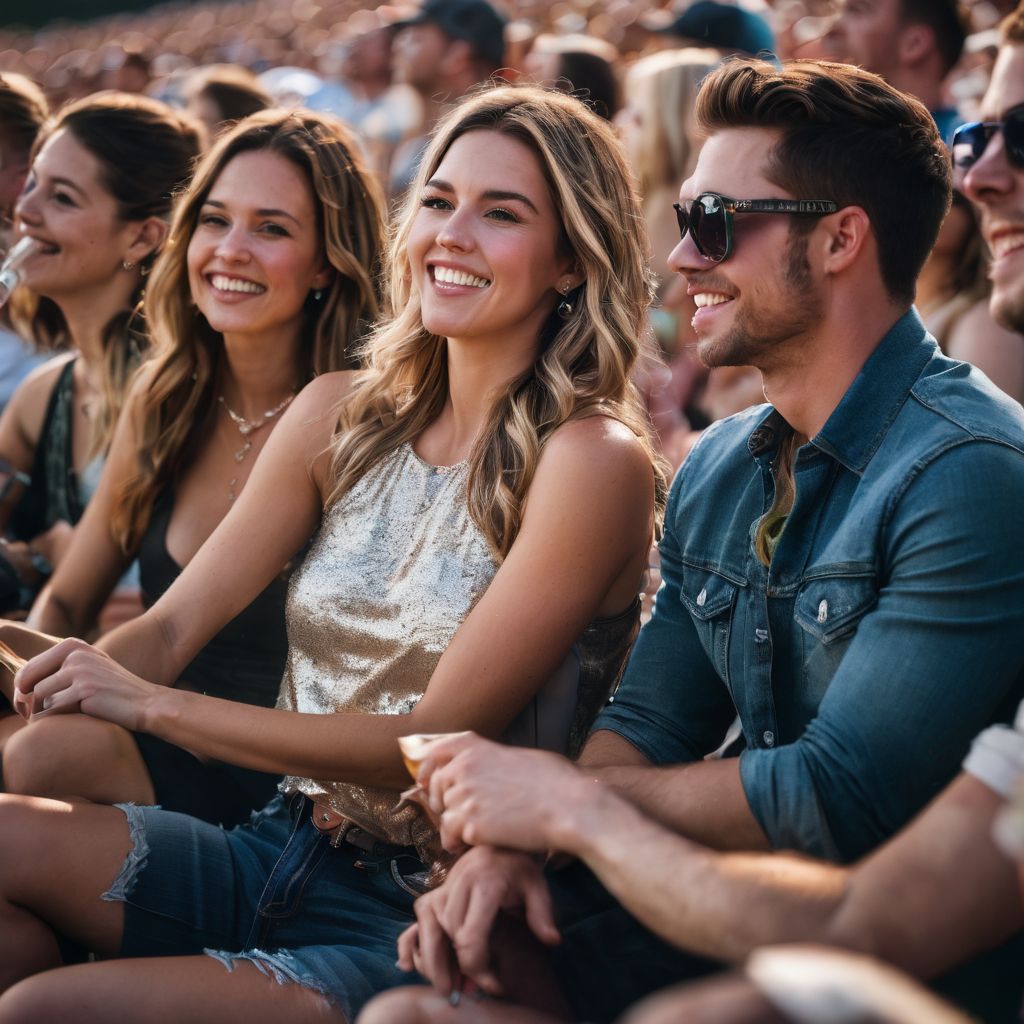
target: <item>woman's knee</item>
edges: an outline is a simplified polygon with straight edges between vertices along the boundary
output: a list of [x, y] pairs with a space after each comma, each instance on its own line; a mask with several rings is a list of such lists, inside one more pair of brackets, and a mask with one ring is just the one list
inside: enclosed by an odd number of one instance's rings
[[58, 969], [37, 974], [16, 983], [0, 996], [0, 1024], [37, 1024], [41, 1022], [74, 1021], [80, 1024], [110, 1020], [113, 1007], [93, 1007], [77, 987], [62, 983], [61, 976], [64, 972]]
[[[10, 793], [43, 796], [96, 798], [95, 789], [123, 772], [133, 753], [138, 761], [130, 735], [118, 726], [76, 715], [45, 718], [33, 723], [11, 736], [3, 752], [3, 776], [5, 789]], [[136, 794], [128, 793], [123, 799], [133, 799]]]

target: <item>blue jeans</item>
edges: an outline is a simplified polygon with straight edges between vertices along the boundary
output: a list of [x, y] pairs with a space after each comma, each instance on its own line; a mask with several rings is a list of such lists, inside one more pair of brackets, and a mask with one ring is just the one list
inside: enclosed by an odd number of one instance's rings
[[152, 807], [120, 805], [128, 819], [134, 845], [120, 874], [103, 898], [125, 902], [125, 920], [121, 957], [190, 955], [205, 952], [231, 969], [237, 960], [247, 960], [280, 983], [293, 982], [320, 992], [352, 1022], [364, 1003], [383, 989], [419, 980], [395, 967], [397, 937], [413, 920], [412, 907], [423, 866], [411, 848], [389, 848], [369, 853], [343, 843], [336, 848], [310, 822], [310, 801], [299, 796], [276, 797], [246, 825], [228, 831], [189, 816]]

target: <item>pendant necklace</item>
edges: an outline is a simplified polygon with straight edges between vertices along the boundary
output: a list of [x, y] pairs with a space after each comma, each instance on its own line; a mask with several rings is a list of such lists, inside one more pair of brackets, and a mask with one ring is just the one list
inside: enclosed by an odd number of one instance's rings
[[[295, 397], [294, 392], [271, 409], [266, 411], [259, 417], [250, 421], [232, 409], [228, 405], [222, 394], [218, 397], [218, 401], [237, 428], [243, 440], [242, 446], [234, 453], [234, 460], [238, 463], [243, 462], [253, 447], [251, 434], [272, 422], [279, 414], [285, 410]], [[235, 489], [238, 478], [234, 477], [229, 483], [228, 490], [229, 503], [233, 503], [238, 498]]]

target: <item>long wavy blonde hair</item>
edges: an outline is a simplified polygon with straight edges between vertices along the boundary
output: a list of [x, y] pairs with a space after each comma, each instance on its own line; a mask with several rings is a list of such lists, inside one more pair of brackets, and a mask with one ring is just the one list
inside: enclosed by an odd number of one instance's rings
[[468, 502], [470, 514], [499, 557], [507, 555], [520, 528], [524, 502], [546, 439], [563, 423], [595, 414], [612, 416], [630, 427], [645, 445], [656, 471], [658, 515], [664, 504], [665, 476], [649, 436], [649, 421], [630, 379], [652, 294], [644, 224], [621, 150], [612, 129], [574, 97], [538, 87], [490, 88], [462, 103], [439, 126], [402, 210], [389, 247], [390, 297], [395, 316], [371, 333], [364, 348], [365, 367], [341, 410], [330, 463], [335, 483], [327, 504], [334, 504], [381, 458], [421, 433], [440, 414], [448, 394], [446, 340], [425, 330], [417, 292], [412, 287], [407, 245], [424, 186], [456, 139], [471, 131], [490, 130], [520, 141], [535, 155], [546, 178], [561, 227], [562, 244], [586, 279], [575, 297], [573, 316], [563, 319], [553, 310], [541, 333], [539, 355], [532, 366], [505, 385], [469, 455]]
[[317, 228], [326, 261], [336, 271], [319, 298], [307, 298], [299, 374], [302, 382], [322, 373], [354, 366], [356, 343], [381, 312], [379, 271], [384, 242], [382, 192], [363, 164], [349, 131], [335, 118], [305, 111], [268, 110], [250, 116], [222, 136], [199, 165], [191, 185], [176, 207], [169, 241], [152, 274], [147, 303], [155, 360], [143, 400], [141, 440], [136, 472], [121, 492], [112, 527], [114, 537], [126, 552], [136, 549], [146, 528], [157, 494], [188, 466], [212, 428], [217, 409], [215, 397], [224, 341], [191, 302], [186, 253], [204, 203], [224, 167], [239, 154], [260, 151], [278, 154], [296, 166], [310, 184], [317, 213]]

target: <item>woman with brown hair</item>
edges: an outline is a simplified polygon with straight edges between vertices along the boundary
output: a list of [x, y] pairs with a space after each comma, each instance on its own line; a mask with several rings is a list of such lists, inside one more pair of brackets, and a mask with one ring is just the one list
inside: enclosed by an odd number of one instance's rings
[[131, 378], [148, 345], [139, 310], [146, 275], [166, 237], [173, 195], [188, 180], [198, 148], [198, 131], [163, 104], [138, 97], [107, 92], [66, 106], [45, 125], [36, 141], [25, 186], [15, 208], [16, 228], [37, 240], [39, 248], [21, 272], [28, 306], [12, 319], [20, 332], [45, 348], [71, 350], [36, 369], [18, 388], [0, 419], [0, 454], [20, 480], [32, 479], [15, 507], [11, 500], [0, 503], [0, 525], [29, 545], [0, 543], [0, 593], [6, 608], [16, 606], [45, 579], [96, 485]]
[[[100, 486], [55, 577], [33, 608], [28, 625], [57, 636], [85, 636], [124, 565], [138, 557], [145, 603], [152, 606], [176, 579], [241, 494], [257, 456], [299, 389], [316, 375], [352, 365], [354, 345], [380, 312], [377, 274], [382, 242], [382, 202], [376, 185], [363, 168], [348, 132], [335, 119], [314, 114], [271, 111], [251, 116], [226, 135], [203, 161], [176, 211], [169, 244], [153, 272], [147, 302], [155, 352], [129, 397]], [[197, 758], [180, 747], [94, 719], [77, 717], [26, 729], [9, 741], [4, 753], [4, 781], [8, 792], [158, 804], [216, 822], [236, 824], [269, 799], [277, 777]], [[263, 590], [196, 653], [181, 673], [179, 684], [232, 700], [270, 707], [277, 695], [287, 647], [284, 616], [285, 558]], [[55, 640], [9, 624], [2, 637], [21, 654], [37, 653]]]

